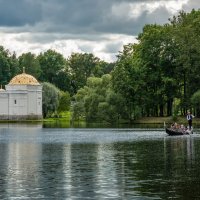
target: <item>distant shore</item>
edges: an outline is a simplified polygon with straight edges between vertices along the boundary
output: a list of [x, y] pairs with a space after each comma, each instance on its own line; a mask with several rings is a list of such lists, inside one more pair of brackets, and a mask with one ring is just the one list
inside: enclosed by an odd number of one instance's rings
[[[162, 124], [166, 123], [166, 125], [175, 122], [182, 124], [187, 124], [187, 122], [186, 117], [182, 116], [179, 116], [175, 118], [171, 117], [147, 117], [141, 118], [137, 120], [134, 121], [134, 123], [139, 124]], [[196, 118], [196, 116], [193, 120], [193, 124], [197, 124], [200, 125], [200, 118]]]
[[[133, 121], [133, 124], [137, 123], [142, 124], [161, 124], [165, 122], [166, 123], [171, 123], [175, 122], [180, 123], [187, 123], [186, 117], [185, 117], [180, 116], [175, 119], [174, 119], [171, 117], [144, 117]], [[45, 122], [50, 121], [48, 122], [55, 121], [70, 121], [70, 119], [68, 118], [62, 117], [64, 118], [48, 118], [37, 120], [0, 120], [0, 122]], [[197, 123], [200, 124], [200, 118], [194, 118], [193, 121], [193, 123]]]

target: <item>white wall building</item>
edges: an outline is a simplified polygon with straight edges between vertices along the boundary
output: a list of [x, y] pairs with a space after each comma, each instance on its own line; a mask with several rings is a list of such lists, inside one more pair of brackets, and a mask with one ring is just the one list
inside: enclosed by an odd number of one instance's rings
[[24, 73], [18, 75], [12, 78], [12, 79], [9, 84], [5, 86], [5, 91], [4, 89], [0, 89], [0, 119], [9, 120], [13, 120], [34, 119], [41, 119], [42, 117], [42, 85], [40, 85], [38, 81], [32, 76], [24, 72]]

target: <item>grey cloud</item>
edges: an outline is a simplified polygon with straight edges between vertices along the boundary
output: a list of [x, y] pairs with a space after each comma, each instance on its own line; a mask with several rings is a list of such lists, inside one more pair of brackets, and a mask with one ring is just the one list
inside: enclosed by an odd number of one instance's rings
[[115, 43], [111, 43], [107, 44], [103, 50], [105, 53], [114, 53], [118, 52], [123, 45], [123, 42], [117, 42]]
[[150, 14], [146, 12], [144, 14], [140, 20], [138, 20], [142, 23], [149, 24], [153, 23], [162, 24], [167, 23], [169, 18], [171, 18], [173, 16], [166, 8], [162, 6], [157, 9], [151, 14]]
[[200, 9], [200, 6], [199, 1], [195, 0], [189, 0], [191, 1], [182, 8], [186, 11], [190, 11], [195, 8], [198, 9]]
[[[119, 33], [133, 35], [137, 35], [141, 30], [145, 23], [162, 23], [165, 18], [167, 22], [168, 14], [165, 8], [160, 8], [160, 17], [156, 19], [157, 10], [155, 13], [147, 14], [145, 10], [141, 10], [141, 14], [137, 20], [135, 20], [129, 16], [126, 8], [131, 4], [145, 2], [157, 2], [152, 0], [94, 0], [46, 0], [17, 0], [0, 0], [0, 26], [18, 26], [24, 28], [24, 25], [28, 24], [27, 31], [36, 32], [61, 33], [82, 34], [82, 33], [86, 34], [90, 33], [94, 34], [109, 33]], [[122, 7], [117, 16], [112, 12], [113, 6], [118, 6], [121, 4], [127, 4], [127, 7]]]
[[28, 0], [20, 0], [18, 1], [14, 0], [0, 0], [0, 26], [23, 26], [27, 24], [31, 24], [32, 25], [36, 23], [41, 20], [41, 18], [42, 14], [40, 5], [36, 2], [35, 2]]
[[88, 53], [93, 52], [93, 47], [90, 45], [83, 45], [79, 44], [79, 47], [81, 51]]

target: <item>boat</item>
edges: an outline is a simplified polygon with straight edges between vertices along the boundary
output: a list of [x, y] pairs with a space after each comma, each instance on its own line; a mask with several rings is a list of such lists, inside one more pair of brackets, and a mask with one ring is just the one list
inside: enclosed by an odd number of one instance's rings
[[194, 133], [193, 132], [192, 130], [185, 130], [187, 131], [180, 129], [166, 128], [166, 133], [171, 136], [185, 135], [189, 135]]

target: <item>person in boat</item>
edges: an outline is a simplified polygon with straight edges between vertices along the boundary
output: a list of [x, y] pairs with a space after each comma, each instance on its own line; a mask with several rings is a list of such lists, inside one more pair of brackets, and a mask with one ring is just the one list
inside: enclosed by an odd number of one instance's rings
[[182, 124], [180, 126], [181, 133], [182, 132], [185, 134], [189, 134], [190, 132], [188, 128]]
[[170, 128], [173, 129], [175, 125], [175, 123], [172, 123]]
[[173, 126], [174, 129], [179, 129], [180, 127], [180, 125], [179, 124], [175, 122]]
[[181, 123], [180, 128], [183, 132], [184, 131], [186, 130], [186, 127], [182, 124]]
[[189, 130], [193, 129], [192, 128], [192, 120], [194, 117], [189, 111], [187, 114], [187, 118]]
[[182, 123], [181, 125], [175, 122], [176, 123], [171, 124], [171, 129], [175, 131], [185, 132], [187, 129]]
[[192, 133], [191, 129], [190, 131], [188, 127], [182, 124], [181, 125], [175, 122], [176, 123], [172, 123], [170, 128], [171, 130], [172, 131], [173, 131], [177, 134], [183, 135], [186, 134], [187, 135]]
[[180, 129], [180, 125], [178, 123], [174, 122], [175, 123], [171, 124], [171, 129], [175, 130], [179, 130]]

